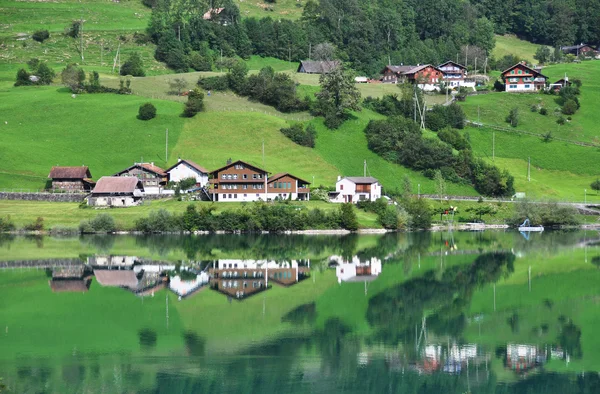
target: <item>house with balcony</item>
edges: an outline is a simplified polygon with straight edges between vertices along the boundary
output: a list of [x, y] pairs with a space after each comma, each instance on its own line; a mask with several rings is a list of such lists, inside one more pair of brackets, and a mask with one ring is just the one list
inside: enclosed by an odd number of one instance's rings
[[141, 181], [144, 189], [145, 194], [160, 194], [164, 189], [168, 181], [168, 174], [161, 168], [155, 165], [153, 161], [150, 163], [137, 163], [113, 175], [116, 177], [135, 177]]
[[346, 177], [342, 178], [338, 176], [338, 180], [336, 183], [336, 191], [329, 194], [330, 201], [336, 203], [357, 203], [360, 201], [371, 201], [373, 202], [382, 197], [382, 189], [380, 184], [376, 178], [372, 177]]
[[310, 183], [298, 177], [288, 173], [278, 173], [268, 178], [267, 183], [267, 200], [273, 200], [278, 199], [285, 200], [289, 199], [307, 201], [310, 199], [310, 188], [309, 190]]
[[432, 65], [426, 64], [424, 65], [404, 65], [396, 66], [388, 65], [381, 71], [382, 77], [381, 81], [384, 83], [410, 83], [417, 84], [418, 87], [426, 91], [439, 90], [439, 83], [443, 81], [443, 71]]
[[268, 197], [267, 192], [267, 182], [269, 174], [266, 170], [240, 160], [233, 162], [230, 159], [225, 166], [211, 172], [210, 186], [209, 193], [212, 201], [227, 202], [233, 202], [266, 201]]
[[447, 87], [454, 88], [458, 88], [462, 87], [473, 88], [476, 86], [475, 80], [468, 78], [468, 73], [466, 67], [458, 63], [452, 61], [448, 61], [438, 66], [438, 67], [443, 73], [443, 81]]
[[523, 63], [518, 63], [502, 72], [501, 77], [505, 84], [505, 92], [512, 92], [520, 93], [524, 92], [536, 92], [545, 89], [547, 81], [547, 77], [538, 70], [532, 68]]

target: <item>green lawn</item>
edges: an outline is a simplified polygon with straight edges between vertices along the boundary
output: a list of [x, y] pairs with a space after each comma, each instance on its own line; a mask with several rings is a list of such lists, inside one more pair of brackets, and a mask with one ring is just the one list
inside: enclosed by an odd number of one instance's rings
[[534, 44], [527, 41], [521, 40], [514, 36], [510, 35], [496, 35], [496, 44], [492, 52], [493, 56], [498, 59], [506, 55], [515, 55], [524, 60], [526, 60], [531, 63], [537, 63], [533, 56], [540, 45]]

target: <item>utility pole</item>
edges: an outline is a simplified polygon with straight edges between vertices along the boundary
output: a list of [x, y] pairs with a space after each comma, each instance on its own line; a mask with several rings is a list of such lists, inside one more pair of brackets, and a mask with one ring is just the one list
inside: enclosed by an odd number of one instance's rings
[[465, 67], [467, 67], [468, 61], [468, 47], [470, 46], [466, 45], [465, 56]]

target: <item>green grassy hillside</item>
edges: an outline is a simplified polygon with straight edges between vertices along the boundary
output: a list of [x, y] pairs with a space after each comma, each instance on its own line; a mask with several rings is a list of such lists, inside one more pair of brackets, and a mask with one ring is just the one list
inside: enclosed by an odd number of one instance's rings
[[537, 63], [533, 56], [540, 45], [534, 44], [527, 41], [521, 40], [512, 35], [496, 35], [496, 45], [492, 52], [493, 56], [498, 59], [506, 55], [515, 55], [522, 59], [532, 63]]

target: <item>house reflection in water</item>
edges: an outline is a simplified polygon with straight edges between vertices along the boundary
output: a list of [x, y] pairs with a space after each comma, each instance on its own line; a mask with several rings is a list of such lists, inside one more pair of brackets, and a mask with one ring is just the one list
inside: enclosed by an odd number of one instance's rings
[[61, 292], [86, 292], [89, 290], [91, 283], [91, 279], [87, 273], [85, 265], [75, 265], [77, 266], [58, 267], [52, 268], [52, 278], [49, 282], [51, 290], [56, 293]]
[[359, 256], [355, 256], [350, 260], [346, 260], [342, 257], [333, 255], [330, 259], [330, 265], [336, 265], [336, 274], [339, 283], [344, 282], [365, 282], [375, 280], [382, 270], [382, 263], [381, 259], [374, 257], [367, 259], [360, 260]]
[[536, 347], [538, 346], [521, 344], [511, 344], [507, 344], [505, 363], [506, 367], [513, 370], [518, 373], [525, 373], [543, 365], [547, 359], [547, 352]]
[[306, 260], [295, 260], [280, 262], [268, 260], [220, 260], [213, 263], [213, 268], [209, 269], [210, 277], [210, 284], [211, 288], [234, 298], [241, 299], [268, 289], [270, 281], [286, 287], [293, 285], [309, 277], [310, 265], [310, 261]]

